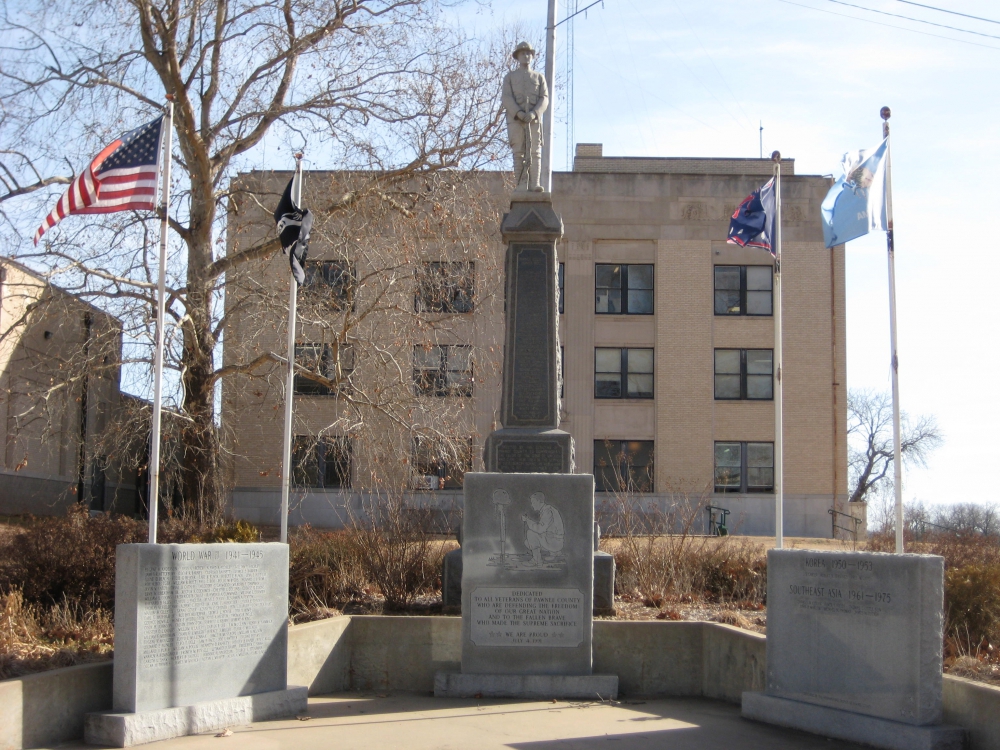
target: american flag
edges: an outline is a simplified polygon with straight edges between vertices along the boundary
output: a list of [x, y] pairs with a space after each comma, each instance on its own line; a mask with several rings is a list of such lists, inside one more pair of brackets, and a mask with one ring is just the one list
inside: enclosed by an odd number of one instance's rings
[[33, 241], [36, 245], [43, 234], [70, 214], [88, 214], [109, 213], [133, 209], [153, 209], [155, 206], [163, 115], [155, 120], [125, 134], [111, 143], [101, 151], [74, 181], [35, 233]]

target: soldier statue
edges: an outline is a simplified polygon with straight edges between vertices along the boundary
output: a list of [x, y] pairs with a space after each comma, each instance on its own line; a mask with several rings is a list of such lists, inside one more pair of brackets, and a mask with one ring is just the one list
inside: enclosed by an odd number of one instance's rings
[[513, 153], [515, 183], [515, 190], [541, 192], [545, 189], [540, 184], [542, 137], [541, 118], [548, 104], [548, 92], [544, 75], [530, 68], [536, 52], [528, 42], [520, 42], [511, 55], [519, 64], [518, 68], [508, 73], [504, 78], [501, 96], [502, 104], [506, 114], [509, 140]]

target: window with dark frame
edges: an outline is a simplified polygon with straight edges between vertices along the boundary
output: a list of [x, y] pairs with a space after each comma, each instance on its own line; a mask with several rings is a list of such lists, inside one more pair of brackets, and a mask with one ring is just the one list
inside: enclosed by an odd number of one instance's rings
[[559, 375], [560, 393], [559, 395], [560, 399], [565, 398], [564, 391], [565, 393], [565, 346], [560, 346]]
[[594, 474], [597, 492], [652, 492], [654, 488], [653, 441], [643, 440], [594, 440]]
[[449, 489], [462, 489], [464, 474], [471, 470], [473, 445], [472, 438], [445, 442], [439, 439], [423, 437], [415, 437], [413, 441], [413, 468], [416, 480], [415, 484], [418, 489], [436, 490]]
[[714, 396], [716, 400], [773, 400], [773, 349], [714, 349]]
[[436, 261], [423, 263], [416, 270], [416, 290], [414, 300], [414, 308], [416, 312], [448, 313], [470, 313], [474, 311], [475, 269], [475, 262], [457, 262]]
[[716, 265], [714, 269], [714, 315], [772, 316], [773, 307], [773, 266], [728, 266]]
[[345, 436], [329, 436], [321, 437], [297, 435], [293, 439], [292, 456], [293, 473], [292, 482], [296, 487], [325, 489], [340, 488], [350, 488], [352, 484], [352, 448], [350, 439]]
[[307, 260], [304, 267], [305, 280], [301, 288], [304, 300], [325, 303], [337, 310], [354, 310], [357, 279], [354, 265], [347, 261], [315, 260]]
[[594, 397], [598, 399], [649, 399], [653, 398], [653, 373], [654, 361], [652, 348], [619, 348], [595, 347]]
[[431, 346], [415, 345], [414, 350], [413, 379], [416, 395], [441, 397], [454, 396], [472, 396], [474, 388], [474, 377], [470, 345], [439, 345]]
[[[306, 343], [296, 343], [295, 348], [295, 360], [297, 364], [327, 380], [339, 382], [339, 387], [335, 389], [297, 372], [294, 377], [293, 388], [294, 395], [318, 396], [335, 396], [350, 388], [350, 376], [354, 369], [354, 349], [350, 344]], [[338, 377], [338, 363], [340, 372]]]
[[636, 315], [653, 314], [653, 264], [604, 264], [598, 263], [595, 267], [595, 314], [627, 314]]
[[558, 283], [557, 287], [558, 303], [558, 314], [564, 314], [564, 297], [565, 275], [565, 263], [561, 262], [558, 265]]
[[738, 492], [774, 492], [774, 445], [770, 442], [720, 442], [715, 442], [715, 493]]

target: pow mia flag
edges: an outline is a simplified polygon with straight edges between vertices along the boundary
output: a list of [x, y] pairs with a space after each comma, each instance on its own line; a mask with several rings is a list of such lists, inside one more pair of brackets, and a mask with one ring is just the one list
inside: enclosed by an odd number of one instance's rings
[[298, 189], [297, 181], [301, 180], [301, 171], [296, 171], [294, 177], [290, 180], [274, 213], [276, 227], [284, 254], [289, 255], [291, 271], [298, 284], [302, 285], [305, 281], [304, 266], [308, 252], [308, 245], [313, 219], [309, 210], [296, 205], [292, 196]]

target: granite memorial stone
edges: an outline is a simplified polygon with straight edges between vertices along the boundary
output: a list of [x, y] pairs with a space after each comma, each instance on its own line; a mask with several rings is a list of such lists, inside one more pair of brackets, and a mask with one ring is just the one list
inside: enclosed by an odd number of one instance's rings
[[116, 632], [113, 705], [116, 711], [138, 712], [285, 689], [287, 652], [288, 546], [275, 543], [253, 544], [122, 544], [117, 551], [116, 590]]
[[797, 550], [771, 550], [768, 554], [768, 606], [766, 692], [743, 694], [743, 716], [883, 747], [960, 747], [961, 729], [939, 726], [942, 714], [943, 558], [937, 556]]
[[463, 614], [462, 673], [586, 675], [592, 672], [593, 540], [593, 478], [589, 475], [556, 476], [543, 474], [470, 474], [465, 477], [465, 509], [463, 535]]

